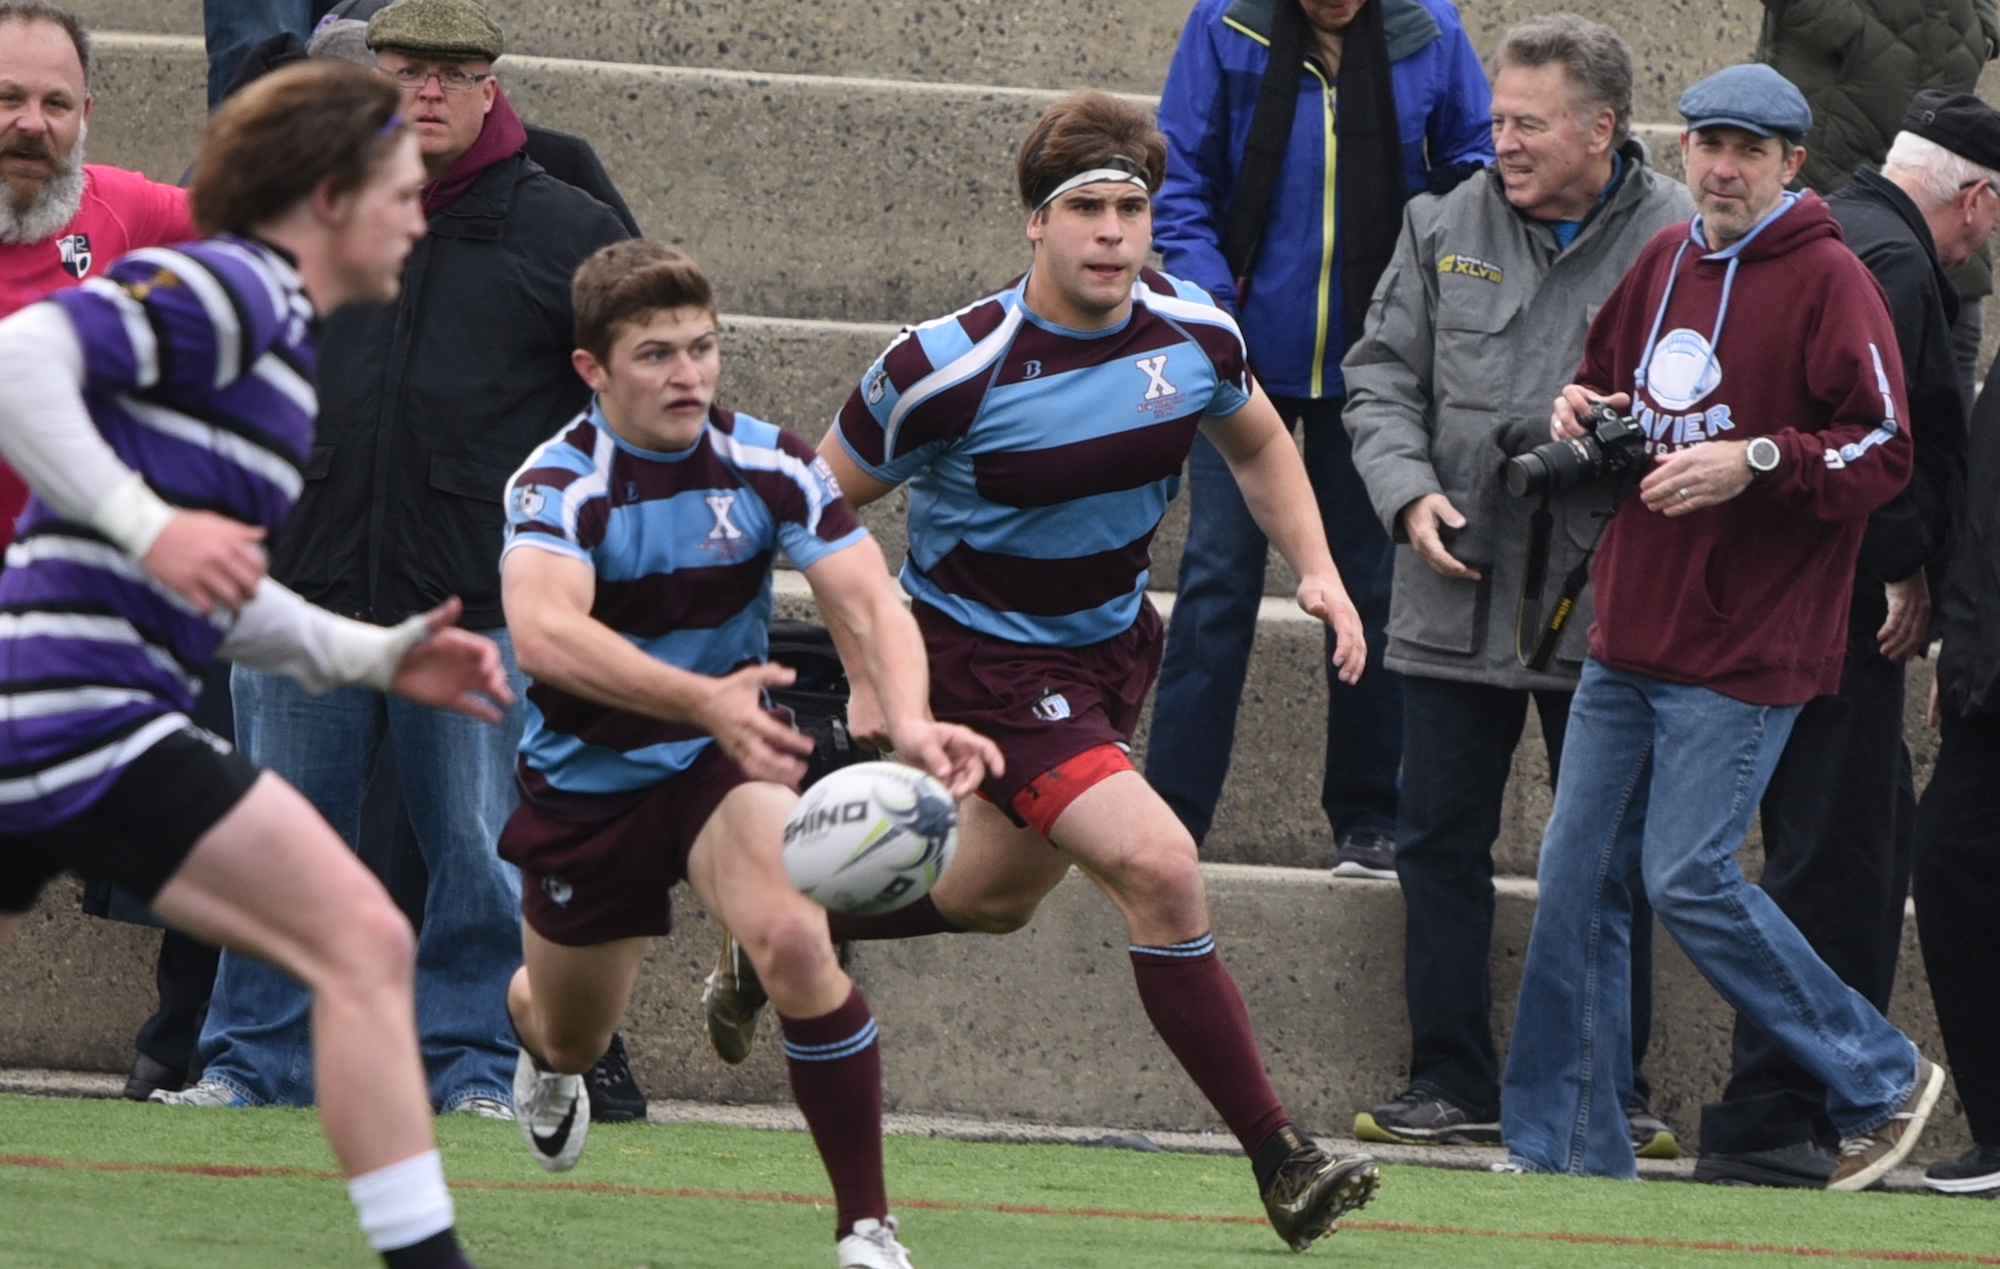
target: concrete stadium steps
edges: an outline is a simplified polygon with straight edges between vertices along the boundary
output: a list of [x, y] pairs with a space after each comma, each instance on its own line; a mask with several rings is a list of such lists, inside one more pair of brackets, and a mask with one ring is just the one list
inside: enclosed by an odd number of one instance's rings
[[[1111, 904], [1074, 871], [1026, 929], [1000, 940], [971, 935], [855, 945], [851, 968], [882, 1026], [888, 1108], [1032, 1122], [1220, 1132], [1221, 1127], [1149, 1026], [1130, 983], [1126, 932]], [[1355, 1112], [1391, 1097], [1406, 1079], [1407, 1021], [1403, 1003], [1401, 893], [1390, 883], [1330, 880], [1316, 871], [1212, 865], [1205, 868], [1219, 946], [1243, 991], [1279, 1095], [1309, 1131], [1345, 1133]], [[70, 883], [54, 885], [0, 963], [0, 1065], [122, 1071], [131, 1061], [131, 1037], [150, 1010], [154, 932], [82, 917]], [[740, 1069], [723, 1066], [707, 1048], [697, 997], [719, 942], [718, 928], [683, 889], [677, 897], [681, 929], [650, 950], [624, 1029], [641, 1086], [655, 1097], [734, 1102], [783, 1102], [789, 1095], [775, 1028], [767, 1019], [753, 1057]], [[1651, 1073], [1655, 1108], [1692, 1147], [1702, 1102], [1718, 1096], [1727, 1073], [1730, 1013], [1663, 934], [1657, 955]], [[1534, 883], [1502, 879], [1493, 951], [1494, 1025], [1504, 1053], [1532, 918]], [[1892, 1018], [1935, 1059], [1943, 1058], [1911, 922], [1907, 929]], [[1918, 1150], [1926, 1161], [1963, 1150], [1970, 1143], [1954, 1093]]]
[[[1123, 92], [1158, 94], [1191, 0], [831, 0], [802, 11], [794, 0], [571, 0], [556, 5], [530, 0], [490, 0], [513, 54], [747, 71], [1058, 89], [1088, 86]], [[1680, 90], [1707, 71], [1752, 56], [1762, 13], [1755, 0], [1677, 0], [1637, 7], [1606, 0], [1579, 0], [1568, 8], [1613, 24], [1641, 56], [1635, 103], [1640, 118], [1669, 118]], [[198, 0], [80, 0], [75, 7], [96, 29], [190, 35], [202, 32]], [[1526, 17], [1551, 10], [1543, 0], [1459, 5], [1473, 45], [1489, 60], [1504, 30]]]

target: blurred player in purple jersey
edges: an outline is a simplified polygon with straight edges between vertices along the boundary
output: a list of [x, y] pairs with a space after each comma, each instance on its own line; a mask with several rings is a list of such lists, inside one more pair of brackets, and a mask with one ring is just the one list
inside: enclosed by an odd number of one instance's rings
[[[1127, 921], [1136, 987], [1155, 1028], [1242, 1144], [1279, 1237], [1301, 1251], [1371, 1196], [1380, 1178], [1370, 1158], [1332, 1158], [1302, 1136], [1272, 1091], [1240, 992], [1217, 956], [1196, 848], [1186, 828], [1131, 765], [1126, 749], [1160, 660], [1160, 619], [1145, 598], [1150, 543], [1199, 429], [1226, 458], [1258, 523], [1301, 578], [1297, 602], [1335, 631], [1338, 676], [1355, 682], [1366, 657], [1360, 622], [1331, 558], [1301, 459], [1277, 413], [1250, 377], [1237, 325], [1198, 287], [1145, 267], [1166, 145], [1148, 115], [1101, 92], [1065, 97], [1042, 116], [1021, 146], [1016, 169], [1035, 261], [1024, 278], [950, 316], [906, 330], [867, 373], [820, 450], [851, 501], [866, 505], [909, 481], [909, 556], [902, 575], [929, 648], [934, 713], [993, 737], [1007, 762], [963, 808], [959, 856], [929, 897], [888, 917], [832, 917], [835, 939], [1019, 930], [1074, 863], [1108, 894]], [[708, 995], [711, 1038], [727, 1058], [753, 1023], [761, 991], [727, 945]], [[881, 707], [860, 684], [849, 711], [855, 735], [883, 738]]]
[[500, 837], [500, 854], [522, 867], [523, 953], [507, 1002], [522, 1044], [514, 1091], [517, 1119], [538, 1164], [555, 1171], [575, 1165], [590, 1118], [582, 1074], [607, 1050], [650, 939], [671, 931], [670, 888], [682, 878], [746, 950], [780, 1015], [792, 1086], [835, 1188], [837, 1252], [841, 1269], [910, 1269], [886, 1201], [881, 1153], [881, 1069], [875, 1022], [861, 993], [836, 961], [824, 912], [792, 886], [781, 864], [780, 841], [813, 743], [768, 711], [763, 689], [792, 681], [793, 671], [767, 663], [772, 563], [780, 547], [803, 572], [823, 612], [849, 632], [849, 676], [871, 685], [879, 719], [901, 755], [964, 797], [1001, 768], [997, 748], [970, 730], [931, 718], [922, 636], [897, 594], [880, 552], [809, 445], [770, 423], [714, 405], [720, 362], [713, 293], [702, 271], [679, 249], [635, 239], [602, 248], [579, 269], [574, 286], [578, 371], [596, 393], [592, 406], [534, 452], [508, 485], [502, 595], [521, 668], [532, 678], [519, 769], [521, 801]]
[[301, 489], [315, 413], [314, 336], [319, 318], [346, 303], [393, 299], [406, 255], [425, 228], [417, 197], [425, 175], [392, 84], [344, 63], [315, 63], [274, 73], [219, 110], [205, 131], [190, 205], [203, 242], [131, 253], [98, 276], [0, 322], [0, 449], [35, 490], [0, 582], [0, 944], [10, 936], [48, 878], [65, 869], [121, 884], [177, 929], [274, 962], [310, 986], [322, 1120], [366, 1233], [390, 1269], [464, 1267], [431, 1123], [413, 1016], [411, 931], [387, 893], [300, 794], [188, 722], [203, 667], [219, 656], [292, 676], [315, 690], [360, 683], [491, 721], [510, 697], [494, 645], [452, 626], [457, 600], [389, 629], [328, 614], [264, 577], [260, 541], [280, 526]]

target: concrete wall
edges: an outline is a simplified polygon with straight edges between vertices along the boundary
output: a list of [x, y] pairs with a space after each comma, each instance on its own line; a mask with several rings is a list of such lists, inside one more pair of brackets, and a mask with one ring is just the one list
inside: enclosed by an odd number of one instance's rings
[[[1222, 1127], [1151, 1030], [1130, 984], [1126, 932], [1113, 907], [1074, 872], [1026, 929], [1002, 939], [967, 935], [855, 946], [852, 969], [881, 1021], [889, 1108], [1034, 1122], [1203, 1131]], [[1355, 1112], [1389, 1098], [1406, 1078], [1407, 1018], [1403, 1005], [1400, 891], [1391, 883], [1333, 880], [1316, 871], [1211, 864], [1206, 870], [1220, 949], [1243, 990], [1278, 1092], [1301, 1122], [1314, 1131], [1345, 1133]], [[131, 1060], [130, 1038], [150, 1008], [150, 965], [156, 934], [80, 916], [71, 886], [56, 886], [0, 963], [0, 1064], [122, 1070]], [[718, 945], [718, 928], [682, 890], [677, 899], [681, 929], [650, 951], [624, 1029], [641, 1085], [654, 1097], [750, 1102], [788, 1100], [780, 1049], [767, 1031], [743, 1067], [724, 1067], [707, 1048], [697, 997]], [[1664, 936], [1659, 937], [1652, 1058], [1656, 1110], [1692, 1143], [1701, 1103], [1718, 1095], [1727, 1073], [1730, 1012]], [[1494, 1026], [1504, 1052], [1532, 917], [1533, 883], [1502, 880], [1493, 952]], [[1934, 1058], [1942, 1057], [1912, 929], [1906, 936], [1893, 1019]], [[1926, 1157], [1955, 1152], [1969, 1144], [1955, 1097], [1922, 1147]]]

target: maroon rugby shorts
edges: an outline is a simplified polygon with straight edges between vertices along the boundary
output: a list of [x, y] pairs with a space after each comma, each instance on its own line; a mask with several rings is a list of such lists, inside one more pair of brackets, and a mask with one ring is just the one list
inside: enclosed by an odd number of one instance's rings
[[1002, 751], [1007, 771], [981, 785], [981, 791], [1017, 824], [1024, 823], [1012, 807], [1017, 793], [1039, 777], [1081, 753], [1103, 744], [1128, 745], [1140, 718], [1143, 702], [1159, 670], [1163, 644], [1161, 620], [1149, 601], [1143, 601], [1138, 618], [1126, 631], [1099, 643], [1072, 648], [1015, 643], [971, 631], [925, 603], [912, 605], [930, 655], [932, 713], [940, 720], [961, 724], [989, 737]]
[[500, 856], [521, 868], [522, 913], [529, 927], [546, 940], [564, 946], [587, 947], [627, 938], [664, 936], [672, 931], [671, 888], [686, 876], [687, 859], [698, 835], [730, 791], [752, 779], [718, 744], [710, 743], [687, 770], [652, 785], [621, 794], [579, 794], [550, 789], [536, 777], [537, 792], [522, 781], [521, 799], [497, 843]]

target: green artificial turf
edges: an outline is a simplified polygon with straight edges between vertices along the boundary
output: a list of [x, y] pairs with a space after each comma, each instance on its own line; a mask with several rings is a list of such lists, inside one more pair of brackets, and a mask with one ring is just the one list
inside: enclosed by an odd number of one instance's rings
[[[295, 1110], [221, 1111], [0, 1096], [0, 1265], [25, 1269], [90, 1266], [219, 1269], [373, 1265], [312, 1114]], [[1378, 1200], [1309, 1254], [1315, 1262], [1387, 1266], [1766, 1266], [1911, 1262], [2000, 1264], [2000, 1203], [1926, 1196], [1826, 1194], [1509, 1176], [1389, 1166]], [[801, 1134], [702, 1126], [599, 1125], [578, 1168], [555, 1177], [532, 1165], [513, 1125], [453, 1116], [438, 1127], [466, 1244], [483, 1269], [832, 1266], [829, 1190], [809, 1140]], [[1293, 1257], [1262, 1224], [1244, 1161], [1228, 1158], [891, 1137], [887, 1145], [890, 1187], [917, 1263], [925, 1269], [1007, 1267], [1276, 1266]]]

